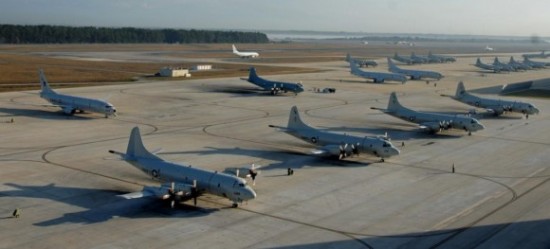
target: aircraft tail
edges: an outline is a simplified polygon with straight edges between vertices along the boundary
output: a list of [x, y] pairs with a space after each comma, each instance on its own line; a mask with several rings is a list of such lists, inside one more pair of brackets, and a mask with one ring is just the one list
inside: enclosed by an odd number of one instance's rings
[[389, 111], [395, 111], [402, 108], [403, 107], [399, 102], [398, 100], [395, 92], [392, 92], [390, 95], [390, 96], [387, 109]]
[[256, 82], [259, 77], [258, 76], [256, 72], [256, 69], [254, 67], [250, 67], [249, 72], [249, 76], [248, 81], [251, 82]]
[[465, 92], [465, 87], [462, 81], [460, 81], [457, 86], [456, 93], [455, 92], [455, 97], [461, 99]]
[[359, 69], [356, 63], [352, 61], [349, 61], [351, 73], [353, 74], [358, 72], [359, 70]]
[[293, 130], [297, 129], [301, 129], [309, 127], [309, 126], [304, 123], [301, 119], [299, 114], [298, 109], [295, 105], [291, 109], [288, 122], [287, 129]]
[[478, 66], [482, 64], [480, 58], [478, 57], [476, 61], [476, 64], [474, 64]]
[[150, 159], [163, 160], [148, 151], [144, 146], [141, 137], [140, 132], [138, 127], [137, 126], [132, 129], [127, 149], [126, 153], [126, 157], [131, 158], [141, 158]]
[[54, 92], [50, 87], [46, 77], [42, 69], [39, 69], [39, 75], [41, 87], [41, 93], [49, 93]]
[[233, 53], [238, 53], [239, 52], [233, 43], [232, 46]]
[[398, 69], [396, 65], [395, 65], [391, 59], [391, 58], [388, 57], [387, 59], [388, 63], [388, 66], [391, 72], [392, 69]]
[[351, 62], [352, 60], [351, 55], [348, 53], [347, 52], [346, 59], [344, 59], [348, 62]]

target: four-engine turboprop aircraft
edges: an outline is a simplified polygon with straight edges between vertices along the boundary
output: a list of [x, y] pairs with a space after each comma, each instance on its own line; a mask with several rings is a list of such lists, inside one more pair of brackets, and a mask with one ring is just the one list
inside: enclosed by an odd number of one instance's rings
[[256, 198], [256, 192], [249, 186], [245, 180], [237, 176], [199, 168], [166, 161], [149, 152], [143, 145], [138, 127], [133, 127], [131, 133], [126, 153], [109, 150], [109, 152], [118, 155], [124, 160], [158, 181], [162, 182], [161, 187], [151, 186], [145, 186], [142, 191], [120, 196], [129, 199], [145, 197], [149, 196], [164, 199], [169, 199], [173, 208], [176, 202], [193, 199], [196, 206], [196, 198], [203, 193], [207, 193], [227, 198], [233, 202], [233, 207], [237, 207], [239, 203]]
[[428, 130], [431, 133], [435, 133], [444, 130], [451, 129], [461, 129], [467, 131], [469, 136], [473, 132], [484, 129], [484, 127], [477, 119], [466, 116], [441, 114], [437, 113], [418, 112], [403, 106], [399, 103], [395, 92], [392, 92], [390, 96], [387, 109], [372, 107], [370, 109], [379, 110], [390, 115], [409, 122], [419, 124], [420, 128]]
[[293, 136], [320, 147], [320, 148], [312, 152], [315, 154], [330, 156], [338, 156], [339, 159], [343, 159], [350, 156], [362, 153], [367, 153], [381, 158], [381, 161], [392, 156], [398, 155], [400, 152], [389, 140], [382, 137], [364, 137], [352, 136], [344, 134], [339, 134], [321, 131], [306, 124], [301, 120], [297, 107], [293, 106], [291, 109], [287, 127], [283, 127], [271, 125], [269, 127], [277, 128]]
[[353, 61], [359, 65], [359, 67], [368, 67], [370, 66], [375, 67], [379, 64], [376, 61], [363, 59], [358, 59], [352, 58], [350, 54], [348, 53], [347, 52], [346, 59], [344, 59], [348, 62]]
[[432, 54], [431, 50], [428, 54], [428, 58], [433, 59], [438, 59], [442, 62], [455, 62], [456, 60], [456, 58], [450, 56], [438, 55]]
[[297, 94], [304, 91], [302, 84], [298, 83], [285, 82], [273, 81], [264, 79], [258, 76], [254, 67], [251, 67], [249, 71], [249, 76], [246, 80], [251, 83], [260, 87], [267, 91], [270, 91], [272, 95], [276, 95], [281, 92], [285, 93], [289, 91]]
[[39, 70], [39, 75], [41, 87], [40, 97], [46, 100], [52, 104], [50, 105], [42, 105], [45, 106], [51, 106], [58, 107], [62, 108], [63, 112], [71, 115], [78, 111], [81, 112], [86, 112], [84, 111], [100, 113], [105, 114], [105, 118], [116, 115], [116, 108], [111, 104], [104, 100], [61, 94], [51, 89], [45, 76], [43, 70]]
[[463, 82], [459, 82], [457, 86], [456, 92], [454, 96], [450, 95], [443, 95], [441, 96], [449, 97], [456, 100], [469, 105], [480, 108], [484, 108], [498, 116], [507, 112], [515, 112], [524, 114], [527, 119], [530, 114], [538, 114], [540, 110], [531, 104], [517, 101], [502, 100], [498, 100], [486, 98], [479, 97], [466, 92]]
[[475, 64], [473, 65], [479, 68], [492, 71], [496, 73], [498, 73], [502, 71], [505, 71], [505, 69], [500, 66], [495, 65], [491, 65], [487, 64], [481, 62], [480, 58], [478, 57]]
[[369, 79], [373, 79], [374, 83], [382, 83], [386, 80], [399, 81], [403, 84], [407, 81], [407, 77], [401, 74], [390, 73], [376, 72], [371, 72], [363, 71], [353, 62], [349, 62], [350, 66], [351, 74], [361, 77]]
[[391, 58], [387, 57], [388, 63], [389, 71], [394, 73], [403, 74], [409, 76], [411, 80], [419, 80], [423, 78], [430, 78], [439, 80], [444, 77], [440, 73], [433, 71], [416, 70], [408, 69], [403, 69], [398, 67], [392, 62]]
[[259, 53], [255, 52], [239, 52], [233, 43], [232, 47], [233, 53], [234, 54], [242, 58], [252, 58], [259, 57]]

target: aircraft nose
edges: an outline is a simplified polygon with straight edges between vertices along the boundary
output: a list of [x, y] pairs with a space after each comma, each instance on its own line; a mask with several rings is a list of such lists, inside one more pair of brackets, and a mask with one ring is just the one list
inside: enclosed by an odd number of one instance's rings
[[244, 199], [246, 200], [255, 199], [257, 195], [255, 191], [252, 189], [248, 187], [244, 192]]

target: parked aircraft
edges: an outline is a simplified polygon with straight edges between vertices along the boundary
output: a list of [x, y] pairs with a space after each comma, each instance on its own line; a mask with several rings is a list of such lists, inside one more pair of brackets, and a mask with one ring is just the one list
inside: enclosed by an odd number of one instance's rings
[[550, 54], [547, 54], [546, 51], [541, 51], [541, 53], [535, 54], [523, 54], [523, 57], [526, 58], [548, 58], [550, 55]]
[[498, 73], [504, 70], [502, 67], [493, 65], [486, 64], [481, 62], [480, 58], [478, 57], [476, 62], [477, 63], [473, 65], [479, 68], [488, 70], [492, 71], [496, 73]]
[[486, 51], [494, 51], [494, 48], [490, 47], [487, 45], [485, 48]]
[[326, 132], [316, 129], [306, 124], [301, 119], [297, 107], [294, 105], [291, 109], [287, 127], [283, 127], [270, 125], [270, 127], [279, 129], [295, 137], [317, 146], [321, 146], [317, 150], [313, 151], [313, 154], [331, 156], [338, 156], [339, 159], [343, 159], [350, 156], [365, 153], [373, 155], [381, 158], [381, 161], [392, 156], [398, 155], [400, 152], [387, 138], [381, 137], [362, 137]]
[[512, 55], [508, 64], [509, 65], [513, 67], [517, 70], [528, 70], [533, 69], [532, 67], [526, 64], [516, 61], [515, 60]]
[[455, 62], [456, 60], [456, 58], [450, 56], [436, 55], [432, 54], [431, 50], [428, 54], [428, 58], [438, 59], [443, 62]]
[[401, 74], [409, 76], [411, 80], [419, 80], [423, 78], [430, 78], [439, 80], [444, 77], [440, 73], [432, 71], [417, 70], [407, 69], [403, 69], [398, 67], [392, 62], [391, 58], [387, 57], [388, 63], [389, 71], [394, 73]]
[[547, 63], [541, 62], [533, 61], [526, 57], [523, 61], [523, 64], [525, 64], [532, 67], [533, 68], [546, 68], [547, 65], [548, 67]]
[[498, 100], [486, 98], [479, 97], [466, 92], [463, 82], [459, 82], [457, 86], [456, 92], [454, 96], [450, 95], [442, 95], [456, 100], [469, 105], [480, 108], [484, 108], [490, 112], [494, 113], [497, 116], [501, 115], [507, 112], [515, 112], [524, 114], [527, 119], [530, 114], [538, 114], [540, 110], [531, 104], [517, 101], [502, 100]]
[[78, 111], [79, 112], [84, 112], [86, 111], [91, 112], [100, 113], [104, 114], [106, 119], [110, 116], [116, 116], [116, 108], [111, 104], [104, 100], [61, 94], [51, 89], [45, 76], [43, 70], [39, 70], [39, 76], [41, 84], [41, 88], [40, 97], [46, 100], [52, 104], [50, 105], [42, 105], [45, 106], [49, 106], [60, 107], [64, 113], [71, 115]]
[[508, 72], [516, 71], [516, 69], [512, 66], [508, 64], [503, 63], [499, 61], [498, 57], [495, 57], [493, 64], [493, 66], [495, 66], [500, 67], [502, 71], [510, 71]]
[[302, 84], [298, 83], [285, 82], [273, 81], [264, 79], [258, 76], [254, 67], [251, 67], [249, 71], [249, 76], [246, 80], [251, 83], [260, 87], [267, 91], [270, 91], [272, 95], [276, 95], [281, 92], [285, 93], [289, 91], [297, 94], [304, 91]]
[[245, 180], [237, 176], [199, 168], [188, 165], [177, 164], [163, 160], [147, 150], [142, 143], [140, 132], [138, 127], [133, 127], [131, 133], [126, 153], [109, 150], [110, 153], [118, 155], [124, 160], [153, 178], [163, 183], [160, 187], [152, 186], [145, 186], [142, 191], [123, 195], [121, 197], [128, 199], [147, 197], [156, 197], [165, 200], [170, 200], [172, 208], [178, 202], [193, 199], [196, 206], [198, 196], [207, 193], [223, 197], [233, 201], [233, 207], [237, 207], [239, 203], [256, 198], [256, 192], [249, 186]]
[[259, 57], [259, 53], [255, 52], [239, 52], [235, 46], [234, 44], [232, 45], [233, 53], [234, 54], [242, 58], [252, 58]]
[[355, 63], [351, 62], [350, 63], [351, 74], [361, 77], [371, 79], [373, 79], [374, 83], [382, 83], [386, 80], [399, 81], [403, 84], [405, 83], [407, 79], [405, 75], [392, 73], [374, 72], [369, 72], [360, 70], [358, 66]]
[[473, 132], [484, 129], [484, 127], [477, 119], [466, 116], [441, 114], [437, 113], [418, 112], [403, 106], [399, 103], [395, 92], [392, 92], [390, 96], [387, 109], [372, 107], [370, 109], [378, 110], [402, 120], [419, 124], [420, 128], [428, 130], [430, 133], [434, 133], [449, 129], [459, 129], [467, 131], [469, 136]]
[[368, 67], [370, 66], [375, 67], [379, 64], [375, 61], [371, 60], [365, 60], [352, 58], [349, 53], [346, 56], [346, 61], [348, 62], [353, 61], [359, 65], [359, 67]]
[[411, 56], [409, 57], [414, 61], [412, 62], [423, 63], [436, 62], [440, 62], [439, 60], [435, 61], [431, 61], [426, 57], [416, 55], [414, 52], [411, 52]]
[[393, 57], [391, 58], [402, 63], [405, 63], [411, 65], [409, 64], [413, 64], [413, 60], [410, 58], [398, 55], [398, 53], [395, 53]]

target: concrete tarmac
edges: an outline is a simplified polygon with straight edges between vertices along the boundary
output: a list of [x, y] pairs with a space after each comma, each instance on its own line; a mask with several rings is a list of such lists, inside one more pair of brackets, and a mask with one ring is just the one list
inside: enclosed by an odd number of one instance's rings
[[[39, 106], [46, 103], [33, 91], [0, 93], [0, 169], [0, 248], [519, 248], [548, 248], [550, 244], [550, 111], [549, 99], [539, 98], [486, 96], [527, 101], [536, 105], [542, 112], [527, 119], [520, 114], [508, 114], [498, 118], [481, 113], [476, 115], [487, 128], [469, 136], [463, 131], [445, 131], [436, 135], [426, 134], [414, 125], [370, 109], [370, 107], [386, 107], [390, 91], [396, 91], [402, 104], [417, 110], [447, 113], [467, 113], [472, 108], [448, 98], [440, 97], [441, 93], [454, 94], [458, 81], [464, 81], [468, 90], [550, 77], [550, 69], [510, 73], [484, 73], [473, 67], [476, 55], [459, 57], [456, 63], [416, 65], [403, 67], [440, 71], [446, 77], [440, 81], [374, 84], [350, 74], [345, 61], [301, 64], [295, 66], [329, 69], [323, 73], [265, 76], [274, 80], [301, 81], [307, 90], [299, 95], [272, 96], [237, 78], [151, 82], [110, 86], [58, 89], [62, 93], [108, 99], [116, 106], [119, 116], [107, 119], [99, 114], [88, 113], [66, 116], [59, 109]], [[154, 199], [122, 200], [117, 195], [141, 190], [142, 186], [159, 184], [130, 165], [113, 157], [107, 150], [125, 151], [130, 131], [133, 126], [140, 126], [145, 146], [151, 150], [162, 148], [158, 155], [164, 159], [219, 171], [232, 167], [243, 167], [254, 164], [263, 166], [255, 186], [258, 198], [233, 209], [229, 200], [209, 195], [200, 196], [196, 208], [190, 201], [171, 209], [168, 203]], [[362, 155], [344, 160], [326, 159], [308, 155], [313, 147], [267, 125], [286, 125], [290, 107], [297, 105], [304, 121], [313, 126], [331, 131], [358, 135], [377, 136], [386, 132], [402, 153], [381, 163], [378, 158]], [[336, 87], [335, 94], [316, 93], [313, 88]], [[375, 71], [386, 71], [385, 59], [381, 58]], [[15, 208], [22, 210], [19, 218], [10, 217]], [[294, 169], [294, 175], [286, 176], [289, 167]]]

